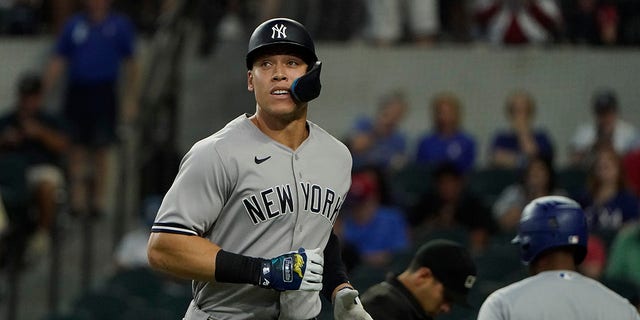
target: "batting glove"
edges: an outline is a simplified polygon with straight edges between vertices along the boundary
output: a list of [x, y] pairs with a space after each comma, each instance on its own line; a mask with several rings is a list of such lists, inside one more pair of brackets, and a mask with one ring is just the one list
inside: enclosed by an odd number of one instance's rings
[[302, 247], [296, 252], [294, 251], [281, 255], [270, 260], [263, 260], [259, 282], [259, 286], [266, 288], [271, 288], [280, 291], [291, 290], [320, 291], [322, 288], [323, 258], [319, 253], [321, 249], [315, 249], [307, 251]]
[[359, 292], [351, 287], [345, 287], [337, 291], [334, 302], [334, 320], [373, 320], [371, 316], [365, 311], [358, 296]]

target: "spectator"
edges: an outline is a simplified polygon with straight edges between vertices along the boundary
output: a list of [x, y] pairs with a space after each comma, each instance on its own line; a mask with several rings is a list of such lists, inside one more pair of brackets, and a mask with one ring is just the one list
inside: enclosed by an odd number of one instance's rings
[[551, 43], [557, 38], [561, 22], [561, 11], [554, 0], [476, 0], [474, 6], [475, 18], [483, 38], [494, 44], [514, 45]]
[[[106, 183], [109, 172], [109, 149], [117, 141], [116, 130], [119, 118], [125, 123], [132, 122], [137, 109], [137, 66], [134, 54], [134, 27], [126, 17], [110, 10], [111, 0], [86, 0], [86, 10], [74, 16], [68, 21], [56, 43], [53, 54], [46, 71], [46, 88], [50, 90], [66, 68], [67, 72], [67, 87], [65, 95], [64, 112], [71, 125], [73, 141], [69, 161], [72, 212], [83, 214], [88, 212], [92, 215], [99, 215], [104, 212], [106, 204]], [[126, 69], [126, 80], [122, 85], [118, 82], [120, 77], [119, 70], [122, 63]], [[125, 91], [121, 107], [116, 93], [122, 87]], [[92, 176], [88, 176], [88, 166], [92, 167]], [[88, 189], [93, 194], [87, 195]]]
[[[0, 157], [17, 156], [25, 162], [27, 170], [26, 175], [31, 211], [38, 214], [34, 217], [28, 217], [29, 223], [32, 218], [36, 230], [23, 230], [27, 232], [34, 232], [30, 244], [30, 253], [36, 254], [47, 249], [49, 241], [49, 233], [54, 224], [58, 201], [58, 191], [64, 184], [64, 156], [69, 143], [64, 122], [56, 116], [45, 112], [43, 108], [43, 100], [42, 83], [39, 75], [27, 73], [18, 81], [17, 92], [18, 99], [17, 107], [0, 118]], [[11, 170], [9, 167], [2, 170]]]
[[588, 179], [587, 190], [580, 195], [577, 199], [584, 209], [591, 232], [602, 234], [608, 246], [611, 237], [626, 225], [637, 221], [639, 217], [639, 213], [638, 198], [628, 191], [624, 182], [624, 174], [620, 158], [614, 150], [610, 148], [603, 147], [599, 149], [595, 155], [595, 160], [592, 166], [588, 171]]
[[593, 160], [595, 151], [602, 146], [612, 147], [621, 157], [630, 151], [638, 140], [639, 136], [637, 128], [631, 124], [619, 118], [618, 102], [616, 94], [613, 90], [606, 89], [596, 92], [593, 99], [593, 115], [595, 121], [583, 124], [578, 127], [570, 143], [570, 149], [569, 160], [572, 165], [577, 166], [588, 167]]
[[603, 45], [614, 45], [618, 43], [619, 16], [616, 6], [610, 1], [586, 0], [573, 0], [569, 1], [562, 1], [567, 36], [569, 41], [574, 44]]
[[417, 150], [416, 162], [418, 163], [430, 165], [434, 167], [444, 162], [452, 162], [463, 172], [468, 172], [473, 168], [476, 156], [476, 142], [472, 136], [463, 131], [461, 123], [462, 111], [462, 106], [456, 95], [448, 92], [436, 94], [431, 103], [431, 107], [433, 124], [433, 131], [420, 138]]
[[469, 234], [470, 249], [474, 254], [482, 252], [488, 243], [491, 234], [496, 230], [489, 210], [478, 197], [468, 190], [464, 176], [456, 166], [450, 163], [444, 163], [434, 170], [435, 190], [421, 197], [418, 203], [410, 212], [409, 221], [417, 240], [435, 230], [455, 230], [462, 229]]
[[406, 152], [407, 139], [404, 133], [399, 130], [399, 126], [407, 111], [408, 105], [402, 92], [396, 91], [381, 98], [375, 117], [372, 119], [368, 117], [361, 117], [356, 120], [346, 142], [353, 156], [353, 165], [355, 170], [370, 165], [377, 166], [386, 171], [392, 171], [400, 168], [405, 165], [407, 150]]
[[532, 158], [523, 170], [518, 183], [510, 185], [503, 190], [496, 201], [493, 206], [493, 216], [503, 233], [512, 233], [516, 231], [520, 219], [520, 215], [525, 205], [534, 199], [542, 196], [553, 195], [567, 195], [565, 190], [556, 188], [555, 183], [555, 173], [552, 163], [542, 158]]
[[534, 99], [531, 94], [525, 91], [520, 90], [514, 92], [508, 96], [505, 106], [506, 116], [510, 125], [509, 129], [498, 131], [492, 139], [489, 155], [491, 166], [512, 169], [516, 169], [523, 168], [532, 157], [539, 157], [544, 159], [552, 163], [554, 156], [553, 144], [550, 137], [544, 129], [538, 128], [534, 128], [533, 123], [536, 111], [536, 104]]
[[345, 242], [355, 246], [362, 262], [375, 267], [387, 267], [393, 255], [409, 247], [408, 231], [409, 231], [404, 212], [397, 207], [383, 203], [383, 189], [384, 181], [383, 174], [374, 168], [366, 168], [353, 174], [351, 187], [348, 194], [345, 209], [346, 214], [342, 221], [342, 236]]
[[440, 28], [438, 1], [434, 0], [366, 0], [366, 5], [368, 20], [366, 28], [370, 38], [376, 46], [388, 46], [396, 44], [400, 41], [405, 39], [404, 26], [407, 26], [409, 33], [406, 37], [410, 42], [420, 45], [429, 45], [435, 42], [437, 36]]
[[468, 307], [467, 296], [469, 291], [474, 285], [477, 273], [475, 264], [464, 247], [452, 241], [441, 239], [435, 239], [424, 244], [419, 248], [404, 271], [397, 275], [390, 275], [386, 280], [368, 289], [362, 296], [362, 303], [374, 319], [382, 319], [389, 320], [394, 319], [411, 320], [426, 319], [450, 312], [453, 303]]

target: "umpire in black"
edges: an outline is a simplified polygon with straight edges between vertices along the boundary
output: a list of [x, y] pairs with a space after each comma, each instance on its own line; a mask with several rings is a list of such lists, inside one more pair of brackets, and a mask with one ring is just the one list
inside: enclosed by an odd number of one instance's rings
[[441, 239], [436, 239], [423, 244], [416, 252], [406, 270], [398, 275], [391, 275], [384, 281], [371, 287], [360, 297], [365, 308], [374, 319], [387, 319], [420, 320], [431, 319], [441, 313], [448, 313], [451, 309], [453, 303], [468, 306], [467, 295], [475, 282], [477, 273], [475, 265], [466, 249], [453, 241]]

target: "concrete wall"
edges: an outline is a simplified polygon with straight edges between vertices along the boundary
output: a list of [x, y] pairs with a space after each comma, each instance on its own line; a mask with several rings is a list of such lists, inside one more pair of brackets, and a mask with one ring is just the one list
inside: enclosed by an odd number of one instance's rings
[[[619, 94], [622, 116], [640, 127], [640, 50], [600, 50], [560, 47], [554, 48], [500, 49], [488, 47], [400, 48], [382, 50], [359, 45], [341, 46], [319, 43], [318, 54], [324, 62], [322, 77], [323, 89], [321, 96], [310, 104], [310, 118], [338, 137], [345, 134], [354, 118], [361, 114], [374, 114], [379, 95], [396, 88], [402, 88], [407, 93], [411, 106], [409, 114], [402, 127], [413, 140], [430, 127], [430, 117], [427, 111], [427, 103], [432, 95], [441, 90], [450, 90], [458, 93], [465, 107], [464, 125], [478, 140], [481, 152], [479, 166], [485, 163], [487, 145], [493, 131], [506, 125], [503, 109], [504, 100], [509, 91], [516, 88], [525, 88], [533, 93], [538, 103], [537, 124], [546, 127], [553, 137], [557, 150], [559, 165], [566, 161], [566, 148], [572, 132], [578, 124], [591, 119], [590, 99], [593, 91], [604, 86], [614, 88]], [[190, 47], [187, 51], [183, 79], [182, 109], [179, 142], [181, 151], [188, 149], [195, 140], [202, 138], [219, 129], [228, 121], [243, 112], [253, 112], [255, 108], [251, 93], [247, 93], [244, 61], [245, 43], [231, 42], [221, 44], [211, 57], [198, 58]], [[0, 39], [0, 59], [2, 66], [0, 77], [0, 109], [13, 100], [13, 79], [22, 69], [40, 66], [50, 44], [49, 38], [26, 40]]]

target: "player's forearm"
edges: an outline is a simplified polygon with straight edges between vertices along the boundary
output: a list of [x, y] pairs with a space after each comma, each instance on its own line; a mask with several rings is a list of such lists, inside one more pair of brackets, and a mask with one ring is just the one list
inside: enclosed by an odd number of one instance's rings
[[215, 277], [215, 259], [220, 247], [201, 237], [164, 233], [152, 233], [148, 245], [148, 256], [150, 265], [155, 269], [172, 275], [177, 277], [202, 281], [214, 281]]

